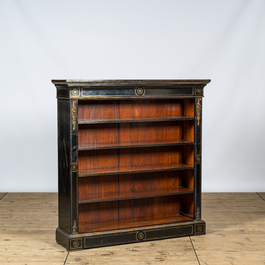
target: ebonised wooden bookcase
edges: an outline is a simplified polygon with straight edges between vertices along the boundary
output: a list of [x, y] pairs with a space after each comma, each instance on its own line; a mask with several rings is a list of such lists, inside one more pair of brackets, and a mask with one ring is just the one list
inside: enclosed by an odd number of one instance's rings
[[56, 231], [56, 241], [69, 250], [84, 249], [88, 248], [185, 236], [205, 234], [205, 223], [201, 218], [201, 162], [202, 100], [204, 87], [211, 80], [108, 80], [102, 81], [80, 80], [52, 80], [57, 89], [58, 111], [58, 163], [59, 185], [59, 226]]

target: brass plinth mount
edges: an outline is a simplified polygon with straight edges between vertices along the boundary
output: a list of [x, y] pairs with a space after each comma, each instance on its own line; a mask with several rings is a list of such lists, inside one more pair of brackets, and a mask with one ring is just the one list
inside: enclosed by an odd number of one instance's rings
[[198, 220], [200, 220], [201, 216], [200, 209], [201, 208], [197, 207], [196, 218]]
[[81, 249], [83, 248], [82, 243], [82, 238], [76, 238], [74, 239], [70, 239], [70, 250]]
[[81, 243], [77, 240], [73, 241], [73, 246], [74, 248], [78, 248], [80, 244]]
[[72, 232], [73, 234], [77, 234], [77, 222], [75, 219], [73, 223]]
[[146, 237], [146, 233], [143, 231], [138, 231], [136, 235], [136, 240], [139, 241], [143, 241]]

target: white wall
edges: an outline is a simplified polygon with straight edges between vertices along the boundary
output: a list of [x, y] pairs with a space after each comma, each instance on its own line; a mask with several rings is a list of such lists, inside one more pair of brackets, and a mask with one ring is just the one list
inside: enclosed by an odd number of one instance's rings
[[90, 0], [16, 0], [0, 0], [0, 28], [1, 32], [0, 53], [1, 99], [0, 110], [1, 116], [0, 158], [1, 164], [0, 191], [57, 191], [57, 170], [56, 95], [51, 79], [71, 79], [75, 78], [92, 79], [197, 79], [213, 79], [205, 89], [203, 116], [203, 191], [265, 191], [265, 163], [264, 159], [265, 141], [265, 86], [263, 81], [265, 72], [265, 0], [224, 0], [220, 1], [204, 0], [189, 0], [185, 1], [169, 0], [119, 0]]

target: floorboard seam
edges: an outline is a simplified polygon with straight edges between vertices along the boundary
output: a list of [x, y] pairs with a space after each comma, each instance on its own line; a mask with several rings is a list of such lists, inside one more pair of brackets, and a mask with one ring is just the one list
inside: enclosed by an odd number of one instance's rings
[[8, 193], [7, 191], [0, 199], [1, 201]]
[[66, 257], [66, 258], [63, 265], [67, 265], [66, 264], [69, 254], [69, 250]]
[[192, 240], [190, 236], [189, 238], [194, 251], [196, 257], [199, 265], [200, 265], [200, 262], [198, 257], [194, 246]]
[[260, 194], [256, 192], [256, 193], [261, 199], [265, 201], [265, 200]]

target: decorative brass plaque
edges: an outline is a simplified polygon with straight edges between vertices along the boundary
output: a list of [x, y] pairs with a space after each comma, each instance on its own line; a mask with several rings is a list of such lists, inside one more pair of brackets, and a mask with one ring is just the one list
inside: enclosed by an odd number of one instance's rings
[[70, 239], [70, 249], [81, 249], [83, 248], [82, 244], [82, 240], [81, 238], [78, 238], [74, 239]]
[[140, 241], [144, 240], [146, 236], [145, 232], [141, 231], [138, 231], [136, 235], [136, 239], [139, 241]]
[[195, 162], [196, 164], [200, 164], [201, 162], [201, 155], [199, 154], [198, 153], [195, 157]]
[[145, 89], [142, 87], [137, 87], [135, 90], [135, 94], [139, 96], [143, 96], [145, 93]]
[[200, 87], [196, 87], [196, 95], [202, 95], [203, 93], [203, 88]]
[[78, 170], [78, 166], [77, 162], [72, 162], [71, 164], [71, 168], [72, 172], [77, 172]]
[[73, 97], [80, 97], [80, 88], [73, 88], [71, 91], [72, 98]]

